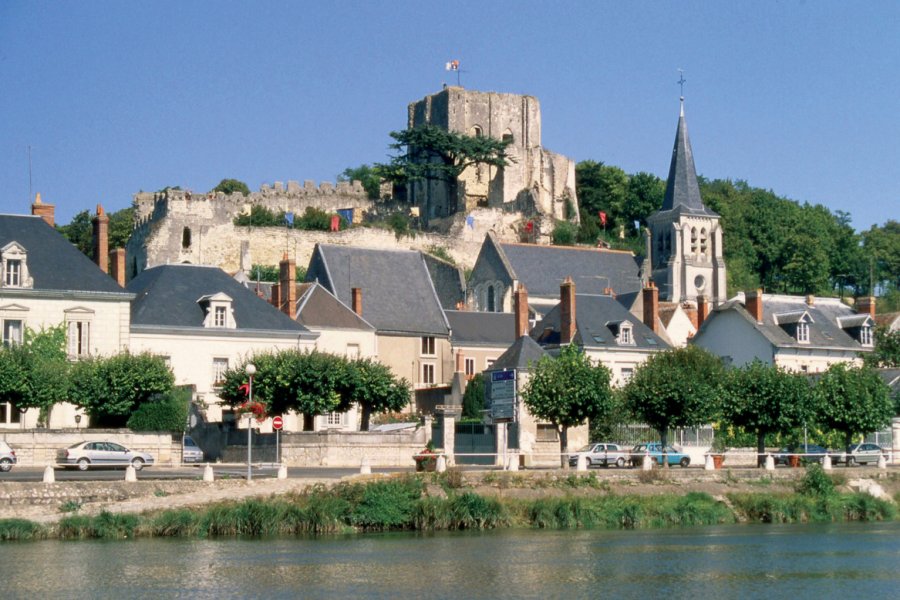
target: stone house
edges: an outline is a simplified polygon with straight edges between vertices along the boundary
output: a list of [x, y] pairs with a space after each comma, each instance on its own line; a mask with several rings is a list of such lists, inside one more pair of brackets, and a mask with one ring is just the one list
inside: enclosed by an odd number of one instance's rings
[[506, 351], [515, 340], [514, 315], [510, 313], [489, 313], [483, 312], [447, 310], [445, 313], [451, 329], [451, 346], [454, 356], [459, 356], [463, 363], [457, 367], [457, 371], [463, 373], [467, 379], [492, 367], [495, 361]]
[[[23, 341], [26, 329], [36, 330], [63, 325], [66, 329], [68, 354], [71, 360], [94, 356], [110, 356], [130, 346], [129, 314], [130, 302], [133, 296], [54, 229], [54, 205], [41, 203], [39, 195], [32, 209], [32, 216], [0, 215], [0, 324], [3, 344], [17, 344]], [[0, 408], [0, 428], [34, 428], [38, 423], [39, 411], [34, 409], [21, 413], [8, 403], [1, 403]], [[46, 424], [50, 427], [75, 427], [77, 408], [67, 402], [53, 406]], [[95, 228], [107, 219], [99, 209], [101, 220], [95, 220]], [[102, 257], [107, 260], [106, 249], [102, 247]]]
[[728, 365], [742, 366], [756, 359], [770, 365], [777, 365], [788, 370], [807, 373], [824, 372], [832, 363], [841, 362], [862, 364], [861, 354], [872, 351], [874, 342], [874, 298], [862, 298], [857, 303], [858, 313], [838, 299], [765, 294], [758, 290], [741, 294], [715, 308], [701, 326], [692, 343], [724, 358]]

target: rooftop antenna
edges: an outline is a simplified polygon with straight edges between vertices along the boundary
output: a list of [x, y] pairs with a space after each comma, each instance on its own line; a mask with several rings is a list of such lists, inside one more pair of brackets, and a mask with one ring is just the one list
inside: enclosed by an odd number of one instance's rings
[[29, 172], [29, 198], [28, 202], [31, 203], [33, 200], [32, 177], [32, 166], [31, 147], [29, 144], [27, 147], [28, 158]]

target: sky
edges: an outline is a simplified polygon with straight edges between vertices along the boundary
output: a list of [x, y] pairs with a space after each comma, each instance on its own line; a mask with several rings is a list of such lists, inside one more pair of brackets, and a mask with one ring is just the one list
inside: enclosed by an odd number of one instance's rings
[[580, 161], [589, 159], [666, 178], [679, 110], [679, 69], [683, 69], [686, 117], [698, 173], [708, 178], [736, 178], [791, 199], [849, 212], [858, 231], [900, 216], [900, 3], [891, 1], [625, 2], [472, 1], [352, 1], [316, 2], [229, 1], [55, 2], [2, 0], [0, 14], [0, 213], [29, 213], [31, 190], [56, 207], [57, 223], [67, 223], [80, 211], [102, 204], [108, 213], [130, 206], [134, 193], [176, 185], [198, 192], [210, 191], [223, 177], [243, 180], [253, 189], [277, 181], [332, 181], [347, 167], [387, 161], [390, 131], [406, 128], [407, 105], [456, 82], [456, 74], [444, 70], [447, 60], [460, 60], [460, 84], [471, 89], [537, 96], [541, 104], [543, 147]]

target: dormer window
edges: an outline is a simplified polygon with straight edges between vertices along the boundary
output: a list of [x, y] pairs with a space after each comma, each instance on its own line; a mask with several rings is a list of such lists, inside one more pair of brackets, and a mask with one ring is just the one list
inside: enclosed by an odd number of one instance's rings
[[838, 317], [838, 325], [851, 337], [864, 347], [872, 347], [874, 344], [874, 338], [873, 334], [874, 320], [867, 314], [857, 314], [849, 316]]
[[613, 321], [606, 324], [615, 337], [616, 343], [618, 345], [634, 345], [633, 326], [630, 321], [624, 320], [626, 321]]
[[862, 346], [873, 346], [873, 337], [872, 328], [869, 326], [864, 326], [860, 328], [860, 336], [859, 340]]
[[810, 342], [810, 335], [809, 324], [813, 322], [812, 318], [806, 310], [775, 314], [774, 319], [775, 323], [781, 327], [786, 333], [795, 339], [797, 343], [803, 343], [805, 344]]
[[232, 298], [226, 294], [220, 292], [216, 294], [201, 297], [197, 302], [205, 312], [205, 317], [202, 325], [207, 328], [221, 328], [234, 329], [237, 327], [234, 317], [232, 303]]
[[29, 275], [27, 265], [27, 252], [24, 247], [16, 242], [10, 242], [0, 250], [2, 277], [0, 281], [0, 287], [9, 288], [33, 288], [33, 281]]
[[617, 342], [621, 345], [629, 345], [633, 344], [632, 329], [629, 324], [629, 326], [623, 326], [620, 330]]
[[805, 322], [798, 322], [796, 330], [796, 338], [798, 343], [809, 343], [809, 325]]
[[214, 310], [214, 327], [226, 327], [226, 322], [227, 308], [224, 306], [216, 306]]

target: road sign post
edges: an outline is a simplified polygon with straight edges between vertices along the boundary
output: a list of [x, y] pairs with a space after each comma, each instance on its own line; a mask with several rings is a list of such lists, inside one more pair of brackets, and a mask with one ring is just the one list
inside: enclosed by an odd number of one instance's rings
[[283, 418], [280, 416], [275, 416], [273, 419], [273, 427], [276, 432], [276, 463], [280, 465], [280, 449], [279, 445], [280, 437], [280, 432], [283, 427]]
[[495, 423], [513, 422], [516, 418], [516, 400], [517, 396], [516, 385], [516, 371], [511, 369], [500, 371], [492, 371], [488, 393], [491, 419]]

